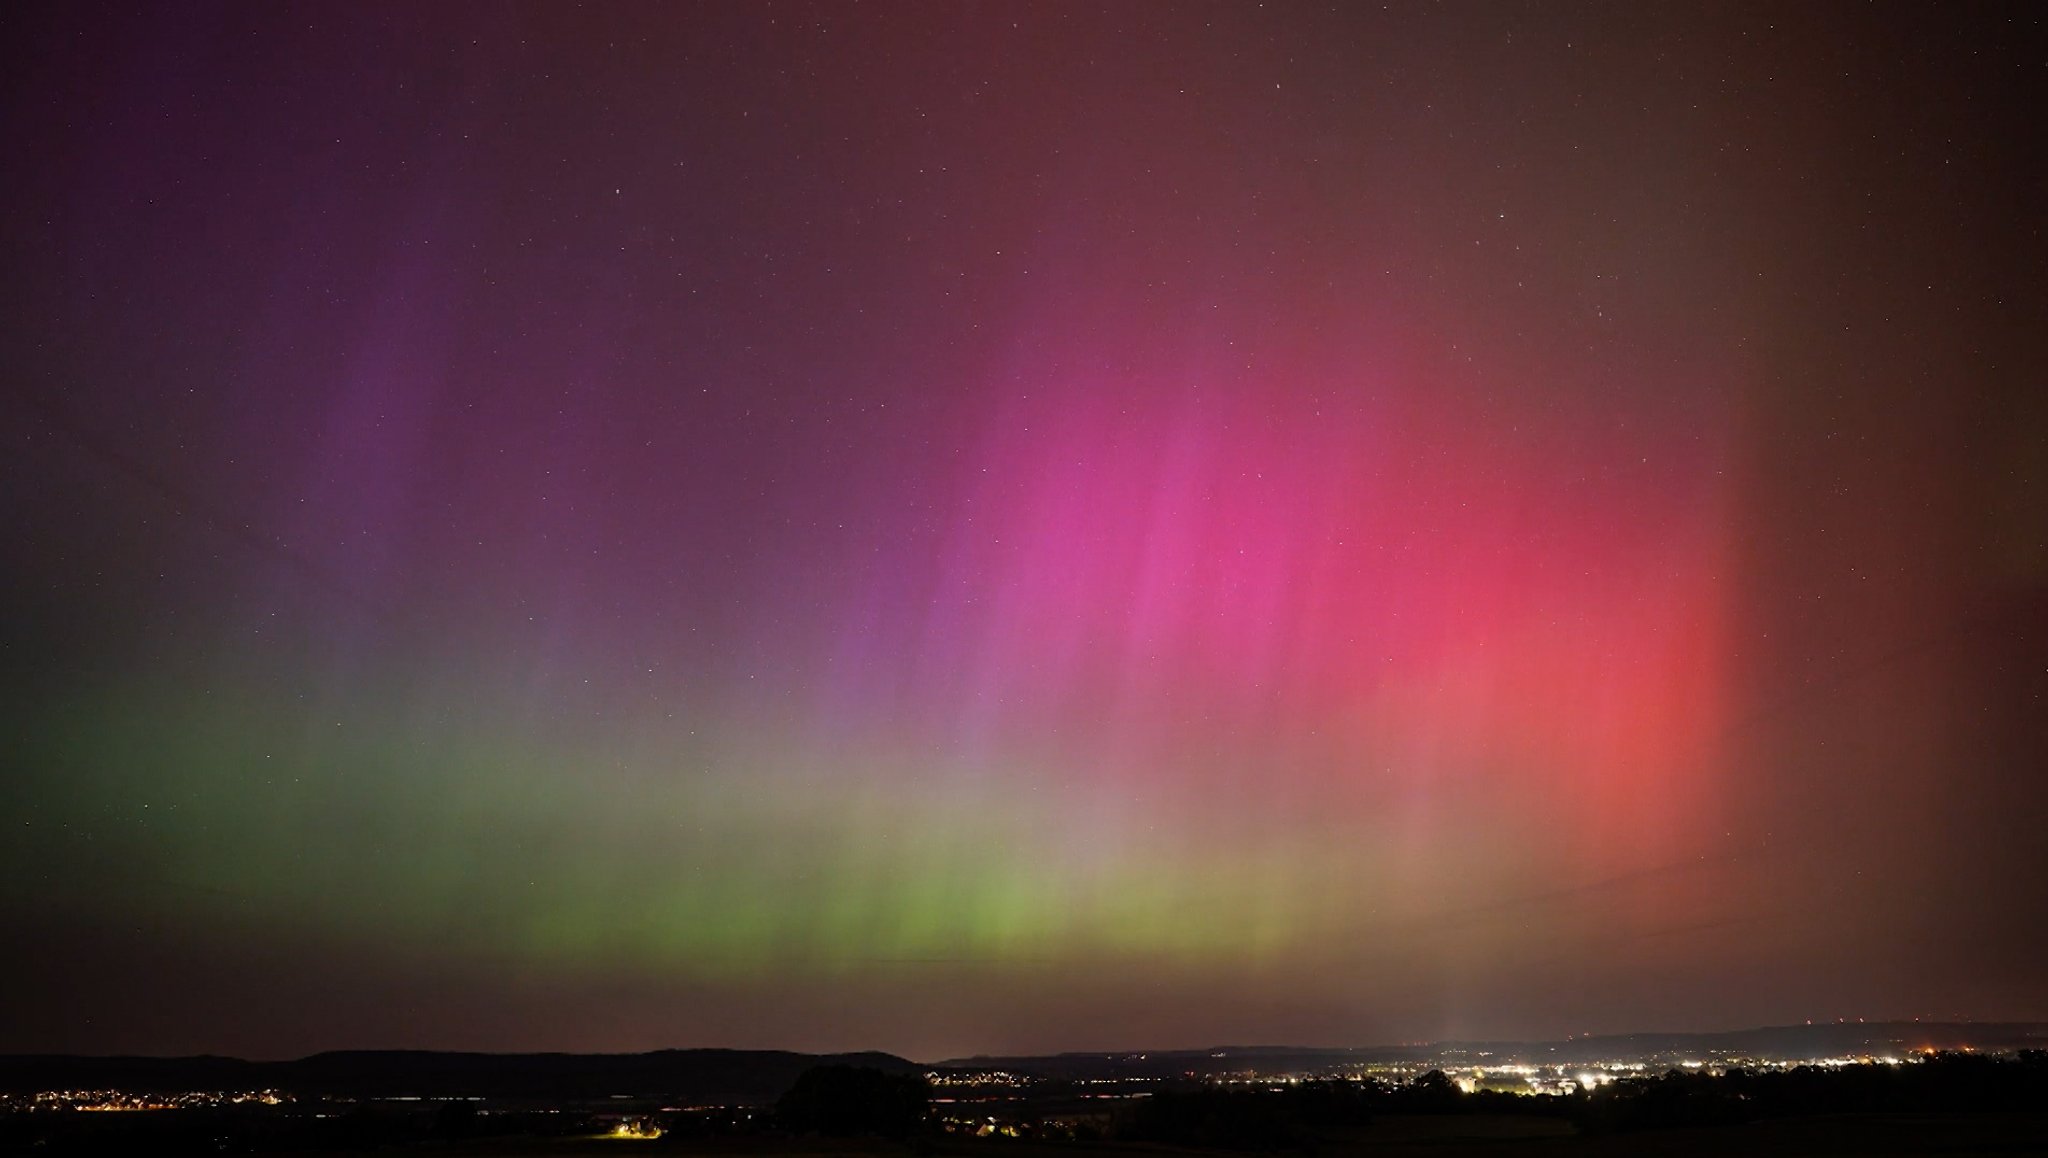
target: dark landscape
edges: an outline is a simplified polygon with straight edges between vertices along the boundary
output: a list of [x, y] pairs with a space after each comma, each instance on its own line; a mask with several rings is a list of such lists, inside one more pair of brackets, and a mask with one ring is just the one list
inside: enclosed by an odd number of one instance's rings
[[1463, 1042], [1342, 1050], [1269, 1047], [961, 1060], [924, 1065], [884, 1054], [813, 1056], [776, 1051], [674, 1050], [632, 1055], [468, 1054], [425, 1051], [332, 1053], [276, 1063], [223, 1058], [0, 1057], [0, 1144], [58, 1154], [124, 1146], [155, 1152], [337, 1152], [397, 1148], [458, 1153], [557, 1153], [624, 1143], [720, 1154], [1236, 1151], [1270, 1153], [1806, 1153], [1823, 1140], [1840, 1153], [2007, 1153], [2048, 1143], [2048, 1025], [1907, 1023], [1781, 1027], [1719, 1034], [1644, 1034], [1554, 1042]]

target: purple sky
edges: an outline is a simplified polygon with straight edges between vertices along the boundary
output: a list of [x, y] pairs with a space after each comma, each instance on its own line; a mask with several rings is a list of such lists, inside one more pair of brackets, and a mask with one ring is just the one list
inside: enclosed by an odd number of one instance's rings
[[2048, 323], [2043, 304], [2042, 29], [2032, 7], [1430, 5], [24, 5], [0, 18], [1, 365], [0, 910], [17, 946], [0, 969], [0, 1049], [291, 1054], [344, 1046], [625, 1049], [696, 1045], [971, 1052], [1716, 1028], [1837, 1016], [2048, 1018]]

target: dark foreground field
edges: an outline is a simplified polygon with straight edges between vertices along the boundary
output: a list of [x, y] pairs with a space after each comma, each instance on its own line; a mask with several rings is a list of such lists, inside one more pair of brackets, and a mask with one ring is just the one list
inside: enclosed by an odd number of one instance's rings
[[[2048, 1111], [2037, 1114], [1924, 1115], [1839, 1115], [1726, 1126], [1583, 1136], [1557, 1118], [1501, 1116], [1471, 1117], [1389, 1116], [1351, 1135], [1305, 1151], [1284, 1151], [1313, 1158], [1629, 1158], [1695, 1158], [1851, 1155], [2048, 1156]], [[676, 1142], [587, 1138], [498, 1140], [404, 1147], [401, 1154], [455, 1158], [547, 1158], [559, 1155], [674, 1155], [692, 1158], [1190, 1158], [1195, 1155], [1226, 1158], [1245, 1152], [1192, 1150], [1134, 1144], [1048, 1144], [1002, 1141], [947, 1141], [920, 1148], [878, 1141], [731, 1139]], [[360, 1151], [319, 1154], [295, 1151], [299, 1158], [337, 1158]]]

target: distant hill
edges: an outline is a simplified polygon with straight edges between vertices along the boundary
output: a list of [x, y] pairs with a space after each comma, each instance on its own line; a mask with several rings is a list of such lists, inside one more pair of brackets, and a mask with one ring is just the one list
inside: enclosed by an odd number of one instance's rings
[[279, 1089], [307, 1095], [602, 1099], [618, 1095], [676, 1100], [693, 1104], [766, 1104], [783, 1094], [803, 1071], [818, 1064], [857, 1065], [893, 1072], [922, 1072], [923, 1067], [884, 1053], [814, 1055], [790, 1052], [695, 1049], [632, 1054], [500, 1054], [417, 1051], [356, 1051], [323, 1053], [292, 1061], [258, 1062], [211, 1056], [179, 1058], [0, 1055], [0, 1091], [17, 1092], [66, 1088], [107, 1088], [160, 1092], [221, 1089]]
[[1997, 1023], [1857, 1022], [1759, 1028], [1715, 1033], [1645, 1033], [1580, 1037], [1556, 1041], [1448, 1041], [1418, 1045], [1335, 1048], [1255, 1046], [1221, 1046], [1198, 1050], [1074, 1053], [1039, 1056], [978, 1056], [935, 1063], [946, 1069], [1001, 1069], [1059, 1078], [1156, 1077], [1197, 1076], [1256, 1068], [1267, 1070], [1311, 1070], [1364, 1062], [1475, 1059], [1482, 1054], [1499, 1061], [1582, 1063], [1614, 1059], [1646, 1059], [1675, 1055], [1735, 1054], [1762, 1059], [1789, 1059], [1969, 1048], [1987, 1051], [2048, 1048], [2048, 1023]]

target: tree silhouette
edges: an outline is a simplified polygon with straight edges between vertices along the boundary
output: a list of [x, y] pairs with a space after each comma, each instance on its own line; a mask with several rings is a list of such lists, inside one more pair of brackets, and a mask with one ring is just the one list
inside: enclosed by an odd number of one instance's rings
[[826, 1064], [806, 1070], [776, 1104], [776, 1119], [782, 1126], [795, 1132], [845, 1136], [871, 1134], [893, 1139], [908, 1137], [926, 1119], [930, 1085], [921, 1075], [897, 1075], [870, 1068]]

